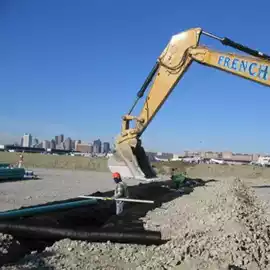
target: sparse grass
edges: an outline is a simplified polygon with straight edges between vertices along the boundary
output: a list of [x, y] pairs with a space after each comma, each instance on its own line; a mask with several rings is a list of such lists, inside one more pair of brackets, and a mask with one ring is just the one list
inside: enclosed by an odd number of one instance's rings
[[169, 174], [172, 168], [175, 168], [175, 172], [177, 173], [181, 173], [186, 172], [188, 168], [195, 166], [197, 165], [183, 163], [182, 161], [169, 161], [167, 162], [157, 162], [152, 164], [157, 170], [159, 173], [164, 174]]
[[[37, 153], [24, 153], [24, 167], [29, 168], [49, 168], [79, 170], [90, 170], [104, 172], [109, 172], [107, 165], [107, 158], [90, 158], [77, 156], [75, 157], [71, 156], [59, 155], [60, 156], [52, 155], [44, 155]], [[180, 161], [174, 161], [172, 162], [159, 162], [153, 163], [159, 173], [164, 174], [170, 173], [170, 168], [176, 168], [176, 172], [185, 172], [187, 168], [194, 166], [195, 165], [185, 164]], [[8, 163], [15, 164], [18, 162], [20, 153], [0, 152], [0, 163]]]
[[[75, 156], [77, 157], [69, 156], [44, 155], [37, 153], [24, 153], [24, 166], [27, 168], [59, 168], [63, 169], [82, 170], [87, 170], [102, 171], [104, 172], [109, 171], [107, 167], [107, 158], [96, 158], [90, 159], [92, 158], [83, 157]], [[19, 153], [0, 152], [0, 163], [7, 163], [16, 164], [19, 159]]]

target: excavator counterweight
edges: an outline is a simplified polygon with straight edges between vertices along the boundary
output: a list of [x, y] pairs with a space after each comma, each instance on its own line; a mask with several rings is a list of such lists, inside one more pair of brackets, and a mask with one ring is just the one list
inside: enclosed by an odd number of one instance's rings
[[[153, 169], [142, 145], [140, 137], [149, 125], [182, 77], [194, 60], [202, 65], [215, 68], [270, 87], [270, 56], [242, 45], [227, 38], [220, 38], [214, 35], [204, 31], [200, 28], [193, 28], [173, 36], [166, 47], [158, 58], [156, 63], [137, 94], [137, 98], [128, 113], [122, 117], [122, 123], [121, 132], [117, 137], [115, 143], [115, 151], [108, 161], [108, 167], [113, 172], [117, 171], [125, 178], [134, 178], [142, 180], [153, 180], [158, 179], [156, 173]], [[199, 46], [200, 38], [202, 34], [218, 40], [224, 45], [229, 46], [237, 50], [247, 53], [252, 56], [246, 56], [230, 53], [226, 53], [220, 52], [210, 49], [205, 46]], [[143, 97], [148, 87], [150, 88], [144, 102], [143, 108], [138, 116], [130, 115], [137, 104], [139, 99]], [[135, 124], [131, 129], [131, 122]], [[150, 83], [153, 84], [149, 87]]]

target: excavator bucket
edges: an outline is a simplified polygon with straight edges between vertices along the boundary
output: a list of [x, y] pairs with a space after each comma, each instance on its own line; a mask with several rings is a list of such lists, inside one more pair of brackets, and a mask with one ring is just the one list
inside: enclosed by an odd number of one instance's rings
[[141, 145], [141, 141], [138, 139], [134, 139], [126, 141], [119, 143], [117, 143], [115, 147], [115, 151], [112, 156], [108, 160], [108, 166], [111, 172], [119, 172], [123, 178], [134, 178], [139, 180], [150, 181], [154, 181], [158, 179], [156, 173], [152, 167], [143, 147]]

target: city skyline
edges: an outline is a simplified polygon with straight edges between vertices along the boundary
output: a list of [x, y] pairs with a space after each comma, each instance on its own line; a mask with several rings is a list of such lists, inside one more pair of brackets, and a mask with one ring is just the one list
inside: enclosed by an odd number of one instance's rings
[[[32, 143], [33, 147], [58, 149], [61, 150], [69, 150], [81, 152], [92, 153], [103, 153], [105, 147], [105, 152], [109, 152], [113, 144], [109, 142], [103, 141], [99, 139], [88, 140], [75, 140], [69, 137], [65, 137], [65, 135], [61, 134], [53, 136], [51, 140], [47, 139], [43, 140], [40, 140], [36, 137], [29, 133], [25, 133], [21, 138], [20, 142], [16, 141], [12, 143], [7, 144], [14, 144], [22, 146], [26, 146]], [[212, 156], [217, 158], [218, 154], [225, 153], [230, 153], [234, 155], [244, 156], [261, 155], [269, 155], [269, 152], [265, 151], [250, 152], [246, 151], [247, 152], [236, 151], [229, 149], [224, 151], [220, 150], [207, 149], [201, 150], [203, 149], [186, 149], [182, 151], [166, 151], [150, 150], [146, 149], [146, 151], [150, 153], [152, 152], [165, 154], [184, 155], [190, 156], [191, 152], [196, 155], [199, 153], [204, 153], [207, 155]], [[27, 135], [31, 135], [33, 137], [28, 139]], [[23, 139], [25, 136], [26, 142], [24, 143]], [[79, 146], [76, 149], [76, 143]], [[53, 148], [52, 145], [52, 141], [53, 143]]]
[[75, 140], [69, 137], [67, 137], [63, 134], [56, 135], [50, 139], [40, 140], [36, 137], [35, 137], [30, 133], [24, 133], [21, 138], [20, 142], [15, 142], [12, 144], [18, 145], [24, 147], [41, 148], [48, 149], [54, 149], [71, 151], [75, 151], [89, 153], [94, 153], [98, 154], [103, 153], [108, 153], [111, 151], [111, 147], [110, 142], [102, 141], [100, 139], [96, 139], [91, 142], [86, 142], [79, 139]]
[[[56, 135], [51, 141], [47, 140], [40, 142], [29, 133], [24, 133], [24, 135], [22, 136], [20, 145], [23, 146], [25, 151], [38, 151], [41, 153], [45, 151], [51, 153], [52, 153], [54, 149], [56, 153], [58, 149], [71, 152], [77, 152], [81, 154], [89, 154], [92, 156], [105, 155], [112, 152], [111, 150], [109, 142], [104, 142], [102, 143], [100, 139], [97, 139], [92, 142], [85, 143], [80, 140], [73, 140], [69, 137], [65, 138], [64, 134]], [[233, 162], [256, 162], [259, 157], [269, 157], [269, 155], [264, 153], [240, 153], [229, 151], [194, 151], [186, 150], [182, 153], [156, 152], [146, 151], [150, 160], [179, 160], [179, 158], [186, 157], [208, 159], [215, 159], [228, 161]], [[12, 145], [5, 147], [12, 147]], [[16, 148], [17, 142], [15, 146]], [[25, 148], [29, 148], [28, 150]]]
[[[152, 148], [148, 148], [146, 144], [143, 140], [143, 145], [146, 151], [150, 152], [165, 153], [169, 153], [182, 154], [187, 151], [194, 152], [226, 152], [250, 154], [255, 154], [270, 155], [270, 151], [264, 150], [266, 151], [241, 151], [233, 149], [226, 149], [218, 148], [214, 149], [203, 147], [202, 146], [203, 143], [201, 141], [199, 147], [191, 147], [189, 148], [187, 147], [182, 150], [177, 151], [170, 151], [170, 149], [166, 150], [166, 147], [163, 147], [163, 151], [159, 149]], [[2, 134], [0, 131], [0, 144], [4, 145], [13, 144], [21, 145], [21, 138], [24, 136], [18, 137], [20, 136], [11, 136], [7, 133], [4, 133], [4, 140]], [[78, 140], [85, 144], [91, 144], [96, 140], [95, 138], [91, 140]], [[52, 140], [41, 138], [43, 139], [38, 139], [39, 143], [41, 143], [45, 141], [50, 141]], [[112, 138], [112, 140], [108, 142], [110, 146], [110, 147], [114, 145], [114, 141]], [[38, 136], [32, 136], [33, 143], [37, 138]], [[106, 140], [103, 140], [99, 139], [103, 142], [106, 142]], [[55, 139], [55, 136], [51, 136], [51, 137]]]

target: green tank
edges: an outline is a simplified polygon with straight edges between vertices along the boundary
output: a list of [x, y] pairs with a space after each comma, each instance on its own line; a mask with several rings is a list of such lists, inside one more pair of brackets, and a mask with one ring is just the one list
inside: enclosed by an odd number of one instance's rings
[[3, 180], [17, 180], [24, 179], [25, 171], [25, 169], [23, 168], [11, 168], [7, 166], [0, 166], [0, 181]]
[[0, 168], [7, 168], [11, 165], [9, 163], [0, 163]]

